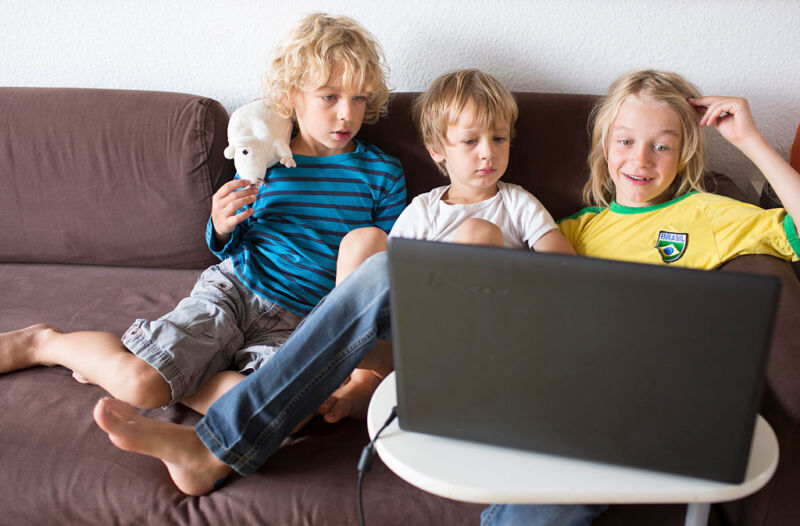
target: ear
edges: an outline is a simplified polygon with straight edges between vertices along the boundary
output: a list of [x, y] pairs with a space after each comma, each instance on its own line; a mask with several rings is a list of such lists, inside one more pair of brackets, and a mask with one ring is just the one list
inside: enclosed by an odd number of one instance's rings
[[229, 159], [233, 159], [234, 157], [235, 152], [235, 148], [230, 145], [225, 148], [223, 153], [225, 158]]
[[443, 155], [442, 155], [434, 149], [434, 147], [430, 145], [426, 145], [426, 148], [433, 161], [437, 163], [442, 163], [445, 159]]
[[282, 97], [280, 102], [283, 107], [292, 111], [293, 113], [295, 106], [295, 99], [297, 95], [297, 89], [292, 88]]

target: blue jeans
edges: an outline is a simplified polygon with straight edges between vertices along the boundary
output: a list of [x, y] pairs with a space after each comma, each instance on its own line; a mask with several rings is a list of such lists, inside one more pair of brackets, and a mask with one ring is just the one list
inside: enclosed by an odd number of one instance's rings
[[[314, 412], [344, 381], [368, 353], [375, 348], [378, 339], [390, 340], [390, 287], [386, 252], [372, 256], [322, 300], [297, 328], [272, 359], [240, 382], [213, 404], [194, 430], [212, 453], [243, 476], [253, 473], [279, 448], [282, 442], [303, 419]], [[555, 524], [568, 526], [590, 524], [592, 518], [604, 510], [606, 506], [554, 506], [492, 505], [481, 514], [481, 526], [498, 525], [511, 526], [519, 524], [541, 526]]]
[[589, 526], [594, 518], [607, 509], [607, 505], [499, 505], [495, 504], [490, 506], [481, 513], [481, 526]]
[[206, 415], [195, 427], [196, 432], [207, 448], [222, 461], [242, 475], [252, 474], [278, 449], [282, 442], [303, 419], [312, 414], [345, 380], [369, 352], [375, 348], [378, 339], [390, 340], [390, 289], [387, 254], [383, 252], [370, 257], [344, 281], [332, 290], [300, 324], [272, 359], [240, 382], [211, 406]]

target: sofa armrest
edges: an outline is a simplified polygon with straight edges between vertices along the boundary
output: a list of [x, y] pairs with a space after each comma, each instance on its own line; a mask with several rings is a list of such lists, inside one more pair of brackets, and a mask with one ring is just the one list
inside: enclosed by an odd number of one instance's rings
[[210, 198], [214, 190], [232, 175], [232, 165], [221, 155], [226, 143], [227, 111], [216, 101], [203, 97], [173, 93], [139, 91], [51, 88], [0, 88], [0, 174], [3, 190], [0, 195], [0, 262], [72, 263], [185, 268], [204, 267], [214, 260], [204, 243], [204, 229], [210, 213]]
[[800, 515], [800, 501], [796, 497], [800, 489], [800, 334], [800, 284], [790, 264], [782, 260], [764, 255], [740, 256], [724, 265], [721, 270], [771, 275], [776, 276], [781, 280], [781, 290], [777, 316], [766, 371], [765, 385], [760, 412], [771, 425], [777, 436], [780, 449], [779, 463], [775, 475], [764, 488], [750, 497], [724, 506], [725, 511], [732, 524], [775, 525], [789, 524]]

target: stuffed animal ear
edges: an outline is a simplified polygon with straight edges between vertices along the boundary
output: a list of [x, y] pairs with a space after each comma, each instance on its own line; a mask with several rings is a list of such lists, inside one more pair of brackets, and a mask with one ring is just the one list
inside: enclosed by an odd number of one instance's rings
[[225, 148], [223, 153], [225, 158], [228, 159], [233, 159], [234, 157], [235, 152], [235, 148], [230, 145]]

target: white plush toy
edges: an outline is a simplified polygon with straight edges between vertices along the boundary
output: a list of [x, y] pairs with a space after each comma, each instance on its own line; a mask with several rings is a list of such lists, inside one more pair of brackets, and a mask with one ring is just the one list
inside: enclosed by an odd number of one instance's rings
[[267, 168], [280, 161], [285, 167], [295, 167], [296, 163], [293, 159], [289, 144], [292, 127], [291, 119], [281, 117], [269, 108], [264, 100], [256, 100], [235, 110], [231, 116], [227, 130], [229, 144], [224, 151], [224, 157], [233, 160], [239, 176], [258, 186], [263, 183]]

